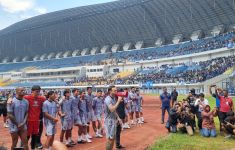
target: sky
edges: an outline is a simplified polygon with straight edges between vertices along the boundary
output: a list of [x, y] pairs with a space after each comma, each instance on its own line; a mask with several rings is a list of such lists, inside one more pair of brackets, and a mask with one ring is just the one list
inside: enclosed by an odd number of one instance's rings
[[89, 5], [103, 3], [110, 2], [116, 0], [0, 0], [0, 30], [3, 29], [8, 26], [22, 20], [35, 16], [55, 11], [60, 10], [76, 7]]

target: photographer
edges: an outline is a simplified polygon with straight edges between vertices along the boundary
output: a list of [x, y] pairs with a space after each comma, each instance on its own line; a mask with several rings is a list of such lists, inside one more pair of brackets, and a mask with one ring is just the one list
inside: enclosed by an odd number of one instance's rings
[[229, 138], [232, 136], [230, 135], [235, 135], [235, 119], [234, 112], [232, 111], [228, 111], [230, 112], [227, 112], [226, 116], [227, 114], [227, 116], [224, 121], [224, 126], [228, 135], [224, 138]]
[[198, 108], [195, 106], [194, 105], [196, 101], [197, 97], [197, 95], [195, 93], [195, 89], [191, 89], [189, 92], [188, 96], [186, 100], [188, 101], [190, 108], [191, 113], [193, 114], [193, 119], [192, 117], [193, 121], [192, 119], [193, 131], [195, 126], [196, 127], [195, 115], [197, 111]]
[[209, 105], [209, 103], [207, 99], [205, 99], [205, 95], [202, 93], [199, 94], [199, 99], [197, 99], [194, 105], [197, 109], [198, 108], [196, 112], [196, 116], [198, 121], [198, 125], [200, 132], [202, 129], [202, 118], [201, 113], [204, 109], [206, 105]]
[[169, 118], [167, 122], [165, 127], [168, 129], [168, 132], [176, 133], [177, 131], [177, 126], [178, 120], [181, 110], [180, 104], [179, 103], [175, 103], [173, 107], [170, 111], [169, 114]]
[[193, 121], [194, 115], [195, 114], [191, 113], [190, 108], [189, 106], [185, 106], [179, 116], [179, 121], [178, 128], [181, 132], [186, 133], [191, 136], [194, 134], [193, 131]]
[[[124, 97], [122, 97], [123, 101], [121, 101], [116, 110], [117, 114], [118, 115], [121, 120], [122, 118], [122, 122], [124, 122], [125, 116], [125, 108]], [[122, 127], [122, 123], [121, 125], [120, 122], [118, 122], [116, 132], [116, 149], [121, 149], [126, 147], [123, 147], [120, 143], [120, 139]], [[125, 90], [122, 89], [118, 90], [118, 92], [125, 92], [123, 91]], [[117, 95], [116, 98], [117, 99], [118, 99]]]
[[228, 92], [227, 90], [223, 90], [222, 94], [220, 94], [218, 90], [215, 91], [216, 97], [218, 97], [220, 101], [220, 106], [218, 114], [221, 125], [221, 130], [223, 131], [225, 127], [225, 123], [224, 120], [226, 119], [227, 115], [227, 113], [231, 111], [232, 110], [234, 110], [233, 100], [229, 97], [228, 96]]
[[214, 121], [214, 117], [217, 115], [217, 111], [215, 107], [211, 112], [210, 110], [210, 106], [208, 105], [206, 105], [204, 111], [202, 111], [202, 130], [201, 135], [205, 137], [216, 137], [216, 130]]

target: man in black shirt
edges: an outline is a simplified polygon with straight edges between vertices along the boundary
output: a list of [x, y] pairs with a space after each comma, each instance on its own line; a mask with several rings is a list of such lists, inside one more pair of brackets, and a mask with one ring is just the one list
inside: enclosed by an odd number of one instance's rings
[[0, 95], [0, 118], [3, 114], [3, 120], [5, 129], [6, 128], [8, 128], [7, 121], [6, 123], [7, 118], [6, 120], [7, 116], [7, 94], [6, 96], [5, 92], [1, 92]]
[[172, 105], [171, 105], [173, 108], [174, 104], [175, 103], [176, 103], [178, 95], [178, 91], [177, 93], [175, 86], [171, 94], [172, 101]]
[[[122, 122], [124, 122], [125, 116], [125, 104], [123, 100], [118, 106], [116, 110], [117, 114], [118, 115], [121, 120], [122, 118]], [[122, 124], [118, 123], [116, 133], [116, 148], [119, 149], [126, 148], [124, 147], [120, 144], [120, 137], [122, 128]], [[119, 92], [123, 92], [123, 88], [122, 90], [121, 88]]]

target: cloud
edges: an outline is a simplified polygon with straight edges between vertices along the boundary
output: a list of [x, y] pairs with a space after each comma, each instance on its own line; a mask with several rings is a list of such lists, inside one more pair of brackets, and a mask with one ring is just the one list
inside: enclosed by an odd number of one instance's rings
[[38, 7], [33, 10], [36, 11], [36, 13], [40, 14], [44, 14], [47, 13], [47, 9], [46, 8]]
[[0, 5], [3, 9], [5, 11], [11, 13], [15, 13], [23, 11], [26, 11], [32, 9], [34, 6], [34, 0], [0, 0]]
[[24, 14], [20, 15], [20, 18], [23, 19], [27, 19], [33, 17], [32, 15]]

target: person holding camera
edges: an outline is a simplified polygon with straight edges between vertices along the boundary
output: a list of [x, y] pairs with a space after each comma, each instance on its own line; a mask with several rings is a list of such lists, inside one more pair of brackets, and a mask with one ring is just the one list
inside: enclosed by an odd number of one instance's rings
[[225, 124], [224, 120], [226, 119], [227, 115], [227, 113], [231, 111], [232, 110], [234, 110], [233, 100], [229, 97], [228, 96], [228, 92], [227, 90], [223, 90], [223, 94], [219, 94], [217, 89], [215, 92], [216, 96], [220, 101], [220, 106], [218, 114], [221, 125], [221, 131], [225, 131]]
[[219, 118], [222, 118], [220, 116], [221, 114], [223, 118], [223, 114], [224, 113], [220, 112], [220, 100], [218, 96], [214, 93], [212, 93], [212, 88], [214, 88], [216, 93], [217, 90], [218, 95], [223, 95], [223, 92], [221, 88], [217, 88], [217, 86], [215, 85], [210, 85], [209, 90], [210, 95], [215, 98], [216, 101], [216, 105], [218, 117], [220, 124], [220, 132], [222, 132], [222, 122], [220, 121], [223, 121]]
[[177, 131], [177, 126], [179, 115], [181, 111], [181, 108], [179, 103], [175, 103], [173, 107], [170, 111], [169, 116], [169, 118], [166, 124], [166, 128], [168, 129], [168, 132], [176, 133]]
[[105, 115], [105, 122], [104, 120], [106, 135], [107, 140], [106, 143], [106, 150], [112, 150], [114, 145], [114, 141], [116, 137], [117, 121], [121, 124], [122, 124], [122, 120], [119, 117], [116, 112], [117, 108], [123, 100], [123, 98], [119, 96], [116, 100], [117, 88], [114, 86], [110, 86], [108, 89], [108, 94], [109, 94], [105, 99], [105, 104], [104, 109]]
[[[125, 118], [125, 108], [124, 97], [122, 97], [123, 101], [121, 102], [120, 103], [118, 106], [116, 110], [117, 113], [119, 118], [123, 120], [121, 121], [124, 122]], [[121, 149], [126, 147], [123, 147], [120, 143], [120, 137], [122, 128], [122, 124], [119, 123], [121, 122], [118, 122], [116, 132], [116, 149]], [[124, 90], [122, 89], [120, 89], [119, 92], [124, 92]], [[117, 96], [116, 98], [118, 98]]]
[[202, 118], [202, 130], [201, 135], [205, 137], [216, 137], [216, 130], [214, 121], [214, 117], [216, 117], [217, 113], [217, 111], [215, 107], [211, 112], [210, 110], [210, 106], [208, 105], [206, 105], [204, 109], [205, 110], [201, 112]]
[[195, 116], [197, 111], [197, 107], [194, 106], [195, 102], [196, 102], [197, 96], [195, 92], [195, 89], [194, 88], [190, 90], [188, 95], [187, 100], [189, 104], [191, 113], [193, 114], [193, 121], [192, 119], [193, 126], [193, 131], [196, 126]]
[[194, 133], [193, 128], [193, 122], [194, 114], [191, 112], [190, 107], [191, 106], [186, 105], [183, 109], [179, 116], [179, 121], [178, 128], [181, 132], [186, 133], [191, 136], [194, 134], [193, 131]]
[[194, 105], [194, 106], [199, 109], [196, 111], [196, 115], [198, 122], [198, 127], [201, 132], [202, 129], [202, 118], [201, 113], [204, 109], [206, 105], [209, 105], [209, 103], [207, 99], [205, 99], [205, 95], [202, 93], [199, 94], [199, 99], [197, 99]]
[[234, 112], [232, 111], [228, 111], [230, 112], [227, 112], [226, 116], [227, 114], [227, 116], [224, 121], [224, 126], [228, 135], [224, 138], [229, 138], [233, 135], [235, 135], [235, 119]]

